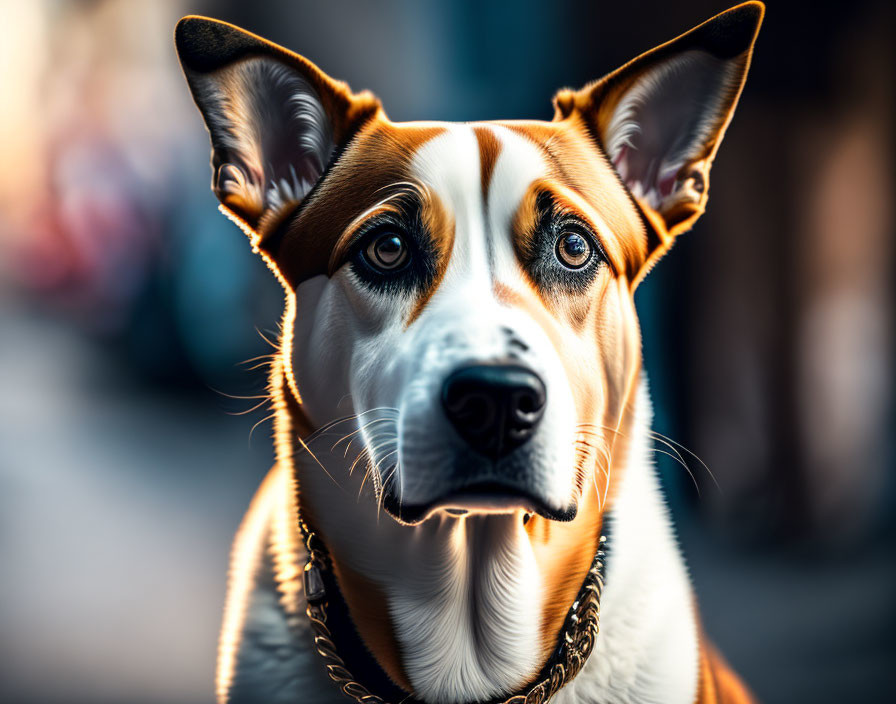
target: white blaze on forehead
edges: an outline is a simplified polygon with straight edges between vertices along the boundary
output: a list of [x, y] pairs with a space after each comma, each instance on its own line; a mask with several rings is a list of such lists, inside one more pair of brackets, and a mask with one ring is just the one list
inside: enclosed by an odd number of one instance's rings
[[474, 128], [490, 130], [501, 146], [488, 183], [487, 202], [483, 201], [482, 185], [483, 177], [479, 145], [473, 125], [450, 125], [443, 134], [427, 142], [414, 157], [411, 167], [413, 176], [425, 184], [436, 194], [455, 221], [455, 242], [446, 276], [446, 284], [462, 279], [466, 290], [477, 289], [480, 293], [482, 285], [491, 289], [493, 280], [512, 281], [519, 272], [513, 247], [511, 229], [513, 218], [532, 183], [548, 175], [548, 167], [543, 155], [535, 144], [509, 129], [498, 125], [478, 124]]

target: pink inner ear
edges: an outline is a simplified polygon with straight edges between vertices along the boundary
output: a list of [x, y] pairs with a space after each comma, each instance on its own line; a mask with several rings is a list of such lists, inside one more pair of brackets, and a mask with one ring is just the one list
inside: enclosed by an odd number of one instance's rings
[[650, 163], [647, 173], [639, 173], [638, 151], [627, 145], [621, 145], [612, 162], [623, 182], [637, 198], [645, 200], [654, 208], [658, 208], [666, 198], [673, 193], [677, 180], [678, 168], [668, 168], [660, 173], [656, 173], [657, 162]]
[[675, 196], [678, 175], [686, 164], [704, 154], [722, 125], [724, 116], [736, 95], [735, 87], [741, 74], [738, 61], [720, 59], [701, 49], [690, 49], [647, 68], [625, 90], [614, 107], [612, 115], [602, 135], [605, 148], [620, 176], [633, 195], [658, 210]]
[[661, 198], [664, 199], [672, 193], [676, 180], [676, 172], [670, 172], [658, 182], [658, 188]]
[[668, 171], [662, 176], [654, 173], [651, 179], [651, 172], [655, 172], [657, 164], [653, 162], [647, 165], [644, 174], [645, 165], [637, 150], [625, 144], [620, 146], [613, 160], [613, 164], [623, 182], [637, 198], [646, 200], [654, 207], [658, 206], [660, 201], [671, 193], [676, 180], [676, 171]]
[[628, 154], [629, 148], [626, 144], [619, 147], [619, 148], [615, 156], [612, 161], [613, 165], [619, 174], [624, 183], [628, 184], [627, 177], [626, 159]]

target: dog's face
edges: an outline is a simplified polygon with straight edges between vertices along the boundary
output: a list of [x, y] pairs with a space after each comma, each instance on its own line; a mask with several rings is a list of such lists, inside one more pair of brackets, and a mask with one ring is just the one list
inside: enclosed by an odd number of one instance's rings
[[[622, 405], [637, 370], [640, 347], [631, 294], [633, 276], [646, 258], [646, 236], [636, 209], [608, 163], [600, 158], [580, 123], [393, 124], [379, 115], [367, 124], [345, 150], [293, 226], [314, 228], [332, 239], [331, 276], [314, 278], [299, 286], [291, 368], [315, 428], [349, 413], [361, 414], [362, 445], [370, 450], [372, 480], [388, 513], [405, 522], [419, 522], [435, 510], [523, 511], [558, 520], [574, 519], [586, 480], [606, 483], [592, 471], [610, 433], [617, 429]], [[352, 203], [344, 221], [332, 222], [333, 202]]]
[[[299, 476], [304, 507], [330, 543], [351, 608], [353, 582], [371, 580], [380, 591], [393, 588], [377, 572], [399, 570], [383, 550], [412, 553], [449, 522], [498, 515], [538, 583], [537, 645], [508, 680], [454, 694], [471, 698], [490, 696], [531, 675], [544, 660], [594, 553], [602, 517], [624, 464], [626, 432], [640, 364], [640, 340], [632, 293], [643, 275], [705, 208], [710, 166], [743, 84], [762, 7], [748, 3], [655, 50], [580, 91], [558, 93], [552, 122], [392, 123], [370, 94], [355, 95], [305, 60], [231, 26], [196, 18], [181, 22], [177, 38], [184, 69], [212, 136], [213, 190], [285, 284], [290, 305], [285, 321], [283, 361], [290, 401], [316, 433], [305, 448], [318, 464]], [[427, 691], [408, 663], [388, 662], [358, 607], [351, 609], [367, 642], [393, 678]], [[392, 516], [384, 526], [379, 508]]]

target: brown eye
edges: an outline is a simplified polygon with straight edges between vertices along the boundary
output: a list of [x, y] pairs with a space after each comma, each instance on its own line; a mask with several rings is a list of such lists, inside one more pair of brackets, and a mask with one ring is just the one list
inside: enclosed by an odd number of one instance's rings
[[583, 267], [591, 259], [593, 251], [592, 245], [585, 236], [575, 232], [564, 232], [557, 241], [556, 250], [556, 255], [562, 264], [569, 268], [576, 269]]
[[400, 235], [393, 232], [386, 232], [376, 237], [367, 245], [365, 252], [367, 260], [373, 267], [382, 271], [393, 271], [404, 265], [408, 258], [408, 249], [404, 240]]

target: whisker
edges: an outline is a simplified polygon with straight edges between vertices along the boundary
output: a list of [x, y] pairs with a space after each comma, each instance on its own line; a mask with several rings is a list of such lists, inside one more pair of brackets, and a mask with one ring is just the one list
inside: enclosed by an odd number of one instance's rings
[[688, 466], [684, 458], [681, 454], [673, 445], [662, 438], [654, 436], [651, 436], [654, 441], [660, 442], [674, 452], [676, 457], [681, 465]]
[[701, 491], [694, 475], [686, 463], [671, 453], [667, 451], [658, 448], [654, 448], [653, 451], [657, 453], [665, 455], [671, 458], [677, 462], [682, 466], [691, 478], [697, 492], [698, 496], [701, 496]]
[[678, 442], [669, 437], [655, 431], [649, 431], [655, 438], [664, 440], [675, 445], [696, 459], [710, 476], [717, 489], [721, 493], [723, 493], [722, 489], [720, 485], [706, 463], [695, 453], [681, 443]]
[[603, 509], [607, 499], [609, 486], [611, 457], [608, 449], [605, 444], [601, 445], [595, 445], [590, 440], [583, 438], [577, 438], [575, 442], [578, 451], [582, 453], [577, 465], [581, 465], [581, 472], [586, 471], [584, 465], [589, 459], [595, 455], [593, 465], [595, 469], [600, 471], [606, 478], [606, 484], [602, 493], [599, 485], [597, 471], [592, 471], [591, 475], [597, 496], [599, 511]]
[[[349, 470], [349, 475], [353, 474], [355, 468], [363, 456], [368, 455], [369, 457], [369, 450], [367, 447], [363, 447], [356, 457]], [[362, 478], [362, 489], [364, 481]], [[366, 474], [365, 477], [366, 480]]]
[[343, 454], [343, 458], [347, 458], [350, 449], [357, 438], [357, 436], [356, 436], [350, 440], [349, 441], [346, 445], [345, 450]]
[[606, 459], [606, 468], [605, 466], [606, 479], [603, 496], [602, 505], [606, 505], [610, 483], [611, 483], [612, 459], [612, 452], [605, 440], [603, 446], [603, 453]]
[[273, 400], [270, 394], [266, 393], [261, 394], [245, 395], [229, 394], [213, 388], [209, 387], [213, 392], [226, 398], [234, 400]]
[[[380, 466], [390, 457], [398, 453], [397, 449], [389, 452], [384, 455], [381, 459], [376, 462], [375, 466], [375, 470], [379, 471]], [[383, 486], [385, 489], [385, 485], [388, 480], [388, 476], [383, 479]], [[394, 464], [393, 466], [393, 472], [394, 470]]]
[[591, 474], [596, 494], [598, 501], [598, 512], [601, 512], [603, 509], [603, 503], [600, 488], [598, 482], [598, 476], [596, 472], [592, 472]]
[[[262, 339], [265, 342], [275, 350], [279, 353], [279, 345], [271, 341], [258, 327], [254, 327], [256, 332]], [[278, 325], [279, 328], [279, 322]]]
[[625, 438], [628, 437], [617, 428], [612, 427], [600, 424], [588, 423], [582, 423], [576, 426], [577, 429], [594, 428], [611, 432], [620, 437]]
[[307, 442], [311, 442], [317, 439], [334, 428], [342, 424], [353, 421], [357, 419], [357, 415], [353, 415], [330, 421], [308, 435], [305, 439]]
[[382, 483], [382, 490], [378, 501], [377, 516], [377, 520], [379, 520], [380, 513], [380, 509], [384, 507], [386, 488], [388, 484], [392, 481], [397, 471], [398, 465], [396, 461], [392, 466]]
[[376, 471], [374, 461], [371, 454], [368, 464], [368, 471], [373, 480], [374, 495], [376, 503], [377, 523], [379, 522], [381, 507], [382, 506], [381, 501], [384, 491], [382, 478], [378, 471]]
[[394, 422], [394, 419], [390, 418], [375, 418], [353, 431], [345, 435], [334, 443], [331, 448], [332, 452], [341, 443], [357, 434], [362, 432], [373, 425], [380, 423], [390, 422]]
[[[577, 475], [584, 475], [587, 471], [585, 466], [588, 461], [594, 454], [599, 452], [599, 448], [584, 438], [577, 438], [574, 442], [576, 447], [576, 451], [580, 453], [580, 458], [576, 464]], [[603, 505], [601, 494], [596, 471], [590, 472], [598, 502], [598, 512], [602, 511]], [[600, 464], [596, 456], [594, 466], [603, 469]]]
[[270, 395], [266, 393], [264, 394], [243, 395], [235, 394], [231, 394], [211, 386], [206, 387], [213, 392], [223, 397], [235, 400], [247, 400], [270, 399]]
[[276, 411], [266, 416], [254, 424], [250, 430], [248, 440], [251, 448], [251, 443], [254, 431], [263, 423], [276, 417]]
[[273, 361], [271, 360], [276, 360], [280, 353], [274, 353], [270, 353], [249, 358], [238, 363], [239, 367], [240, 366], [247, 364], [264, 360]]
[[367, 415], [376, 412], [387, 413], [393, 413], [397, 415], [400, 412], [395, 407], [377, 407], [359, 413], [335, 419], [325, 424], [309, 435], [305, 440], [309, 442], [314, 440], [338, 426], [345, 423], [357, 420]]
[[[698, 483], [692, 471], [679, 450], [683, 451], [697, 460], [710, 477], [719, 493], [723, 493], [721, 486], [708, 466], [698, 455], [681, 443], [653, 429], [648, 429], [647, 433], [650, 438], [667, 446], [674, 454], [654, 448], [653, 449], [669, 456], [684, 467], [690, 476], [700, 494]], [[623, 438], [628, 437], [619, 430], [604, 425], [591, 423], [581, 423], [575, 427], [581, 434], [598, 434], [586, 428], [595, 428], [612, 432]]]
[[324, 466], [302, 438], [298, 438], [299, 442], [303, 447], [333, 482], [338, 487], [342, 488], [338, 482], [328, 470]]
[[268, 397], [259, 397], [262, 399], [256, 404], [247, 410], [239, 411], [228, 411], [227, 414], [231, 416], [241, 416], [250, 414], [262, 407], [266, 402], [272, 400]]
[[[358, 496], [359, 500], [363, 492], [365, 484], [373, 469], [372, 459], [368, 448], [364, 447], [355, 459], [350, 470], [350, 474], [353, 474], [355, 468], [362, 458], [366, 458], [366, 469], [359, 488]], [[374, 493], [376, 496], [376, 488], [374, 485]], [[374, 484], [377, 482], [374, 479]]]

